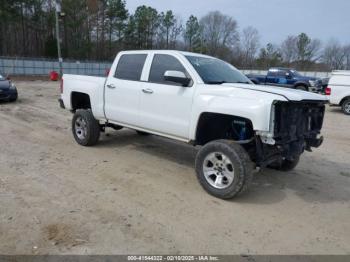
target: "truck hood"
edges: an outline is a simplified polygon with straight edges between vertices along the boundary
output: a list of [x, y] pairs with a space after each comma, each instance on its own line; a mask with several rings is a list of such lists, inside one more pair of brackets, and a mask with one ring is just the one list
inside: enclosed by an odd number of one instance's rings
[[226, 91], [228, 95], [232, 92], [231, 88], [236, 88], [246, 90], [250, 93], [252, 91], [259, 93], [271, 94], [280, 96], [288, 100], [293, 101], [311, 100], [320, 101], [328, 101], [327, 97], [326, 96], [304, 91], [281, 87], [264, 85], [244, 84], [229, 83], [226, 83], [221, 85], [217, 86], [223, 88], [225, 88], [229, 89]]

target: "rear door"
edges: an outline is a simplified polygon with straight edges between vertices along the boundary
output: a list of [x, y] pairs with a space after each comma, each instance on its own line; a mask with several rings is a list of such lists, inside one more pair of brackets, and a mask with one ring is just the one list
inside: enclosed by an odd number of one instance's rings
[[142, 85], [141, 78], [145, 62], [147, 57], [147, 53], [138, 53], [136, 54], [124, 54], [120, 56], [116, 68], [111, 69], [113, 70], [107, 80], [105, 90], [105, 113], [108, 120], [122, 124], [131, 125], [137, 125], [138, 123], [139, 103], [140, 93]]
[[180, 60], [180, 58], [167, 54], [159, 54], [155, 53], [150, 67], [148, 81], [143, 83], [143, 85], [140, 100], [140, 126], [151, 131], [178, 138], [178, 139], [187, 140], [189, 136], [189, 130], [192, 105], [193, 91], [194, 93], [193, 80], [190, 87], [184, 87], [178, 84], [171, 82], [164, 81], [164, 73], [167, 71], [180, 71], [191, 77]]
[[289, 87], [290, 83], [289, 85], [290, 80], [287, 76], [288, 70], [282, 69], [270, 69], [266, 79], [266, 84], [271, 85], [287, 87]]

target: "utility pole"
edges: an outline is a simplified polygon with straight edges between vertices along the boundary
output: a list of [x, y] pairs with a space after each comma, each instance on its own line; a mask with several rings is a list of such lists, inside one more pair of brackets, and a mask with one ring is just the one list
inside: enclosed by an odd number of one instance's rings
[[56, 30], [57, 48], [58, 53], [59, 71], [60, 77], [62, 77], [63, 73], [62, 64], [63, 60], [62, 57], [60, 41], [59, 24], [59, 15], [61, 12], [61, 6], [59, 2], [59, 0], [56, 0], [55, 11]]

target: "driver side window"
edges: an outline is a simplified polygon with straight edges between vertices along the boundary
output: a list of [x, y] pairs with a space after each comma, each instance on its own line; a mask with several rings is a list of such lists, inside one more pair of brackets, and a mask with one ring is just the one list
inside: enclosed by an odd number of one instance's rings
[[164, 75], [166, 71], [180, 71], [184, 73], [186, 75], [188, 75], [185, 69], [178, 59], [170, 55], [160, 54], [155, 54], [152, 63], [149, 77], [148, 81], [154, 83], [164, 84], [169, 85], [182, 85], [177, 83], [166, 81], [164, 79]]

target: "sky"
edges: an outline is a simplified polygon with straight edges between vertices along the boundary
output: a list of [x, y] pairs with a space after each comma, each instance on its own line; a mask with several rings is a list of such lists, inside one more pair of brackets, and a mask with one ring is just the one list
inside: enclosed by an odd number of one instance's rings
[[278, 44], [284, 40], [288, 35], [296, 35], [302, 32], [307, 33], [310, 37], [320, 39], [323, 43], [327, 43], [331, 39], [335, 39], [344, 44], [350, 44], [350, 0], [126, 0], [129, 11], [133, 13], [137, 6], [144, 5], [152, 6], [159, 11], [171, 10], [182, 18], [184, 23], [191, 14], [195, 15], [199, 18], [209, 12], [217, 10], [236, 19], [240, 30], [248, 26], [252, 26], [258, 29], [260, 36], [261, 45], [269, 42]]

